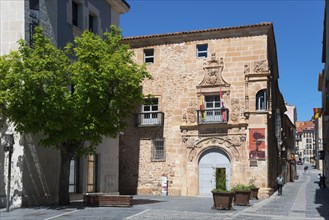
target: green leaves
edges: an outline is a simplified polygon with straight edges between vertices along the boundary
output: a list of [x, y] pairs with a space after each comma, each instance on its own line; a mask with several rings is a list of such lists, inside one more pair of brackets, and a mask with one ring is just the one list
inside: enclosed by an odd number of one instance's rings
[[140, 89], [142, 80], [150, 77], [143, 66], [139, 66], [132, 61], [132, 54], [127, 45], [121, 44], [122, 35], [120, 30], [113, 25], [108, 32], [104, 32], [104, 40], [99, 36], [87, 31], [70, 43], [62, 50], [53, 46], [43, 33], [42, 29], [38, 27], [33, 38], [33, 47], [29, 47], [25, 42], [21, 41], [19, 49], [8, 54], [0, 57], [0, 104], [2, 113], [15, 124], [19, 132], [34, 133], [41, 131], [45, 132], [45, 137], [42, 141], [43, 145], [59, 148], [64, 143], [85, 141], [91, 145], [81, 148], [78, 153], [85, 153], [101, 142], [103, 136], [115, 136], [125, 127], [124, 120], [130, 114], [135, 106], [144, 99]]

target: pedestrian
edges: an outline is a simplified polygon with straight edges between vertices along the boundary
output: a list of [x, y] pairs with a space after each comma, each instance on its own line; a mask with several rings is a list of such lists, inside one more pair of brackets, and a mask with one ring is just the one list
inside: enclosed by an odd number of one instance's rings
[[325, 177], [323, 174], [320, 178], [320, 180], [319, 184], [320, 188], [326, 188]]
[[280, 197], [282, 194], [282, 190], [284, 183], [284, 179], [282, 175], [280, 174], [276, 179], [278, 194]]
[[304, 172], [306, 172], [308, 168], [308, 166], [304, 166]]

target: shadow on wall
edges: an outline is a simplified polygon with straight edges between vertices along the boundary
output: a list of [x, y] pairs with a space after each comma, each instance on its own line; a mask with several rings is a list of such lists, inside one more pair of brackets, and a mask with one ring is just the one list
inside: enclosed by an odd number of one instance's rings
[[[128, 128], [125, 130], [123, 135], [120, 135], [119, 144], [119, 190], [120, 194], [125, 195], [136, 195], [137, 193], [139, 174], [141, 150], [141, 141], [150, 141], [159, 138], [163, 138], [163, 126], [155, 127], [135, 127], [133, 121], [128, 124]], [[150, 162], [151, 158], [145, 158]], [[149, 149], [151, 155], [151, 146]]]
[[23, 168], [23, 197], [22, 204], [24, 207], [28, 206], [49, 205], [57, 203], [58, 185], [59, 168], [60, 160], [60, 155], [58, 151], [51, 149], [38, 146], [40, 139], [41, 135], [23, 135], [21, 141], [24, 148], [24, 155], [20, 166], [24, 167]]
[[[5, 173], [5, 167], [6, 163], [8, 163], [8, 155], [5, 154], [3, 146], [1, 146], [0, 147], [0, 208], [2, 208], [6, 207], [7, 201], [6, 186], [7, 176], [4, 174], [8, 172], [7, 170]], [[1, 137], [7, 131], [8, 127], [4, 120], [1, 119], [1, 116], [0, 118], [0, 127]], [[0, 144], [1, 145], [1, 142]]]
[[8, 178], [4, 175], [5, 173], [4, 167], [5, 163], [5, 155], [2, 145], [0, 148], [0, 208], [2, 208], [6, 207], [6, 189], [5, 180]]

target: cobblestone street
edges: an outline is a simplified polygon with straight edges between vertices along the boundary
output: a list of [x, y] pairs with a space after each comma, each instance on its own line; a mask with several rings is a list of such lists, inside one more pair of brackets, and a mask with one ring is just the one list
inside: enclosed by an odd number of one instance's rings
[[11, 220], [28, 219], [43, 220], [58, 219], [62, 220], [75, 219], [125, 219], [127, 220], [140, 219], [233, 219], [237, 220], [244, 219], [256, 220], [264, 219], [268, 220], [283, 219], [291, 219], [298, 220], [309, 219], [313, 220], [322, 219], [329, 219], [329, 191], [326, 189], [319, 189], [317, 175], [319, 171], [311, 168], [306, 172], [302, 171], [303, 166], [298, 166], [299, 179], [292, 183], [285, 184], [282, 196], [278, 196], [276, 192], [268, 199], [262, 200], [251, 200], [251, 206], [234, 206], [233, 210], [226, 211], [212, 210], [212, 197], [182, 197], [160, 196], [134, 196], [134, 206], [130, 208], [98, 207], [97, 208], [87, 207], [83, 207], [81, 202], [68, 207], [49, 207], [23, 208], [14, 210], [8, 213], [1, 209], [0, 216], [0, 220]]

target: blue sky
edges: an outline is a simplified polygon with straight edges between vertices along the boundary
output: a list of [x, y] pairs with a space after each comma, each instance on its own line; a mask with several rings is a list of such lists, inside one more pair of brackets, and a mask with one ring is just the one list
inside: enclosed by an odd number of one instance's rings
[[322, 71], [323, 67], [322, 60], [322, 42], [324, 7], [324, 0], [239, 0], [241, 1], [232, 0], [127, 0], [131, 7], [131, 11], [121, 16], [121, 28], [125, 37], [186, 31], [213, 28], [219, 28], [231, 26], [237, 26], [260, 23], [261, 22], [272, 22], [274, 25], [274, 31], [276, 40], [279, 66], [279, 87], [287, 103], [297, 107], [297, 121], [306, 121], [310, 120], [313, 114], [313, 107], [321, 107], [321, 93], [317, 90], [318, 74]]

